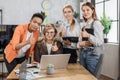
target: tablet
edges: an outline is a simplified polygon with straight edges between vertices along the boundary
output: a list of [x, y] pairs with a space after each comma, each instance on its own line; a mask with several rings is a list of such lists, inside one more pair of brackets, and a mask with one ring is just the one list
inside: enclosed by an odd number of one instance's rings
[[[90, 28], [85, 28], [85, 29], [89, 34], [94, 35], [94, 29]], [[86, 37], [82, 37], [82, 41], [88, 41], [88, 38]], [[83, 32], [83, 29], [82, 30]]]
[[69, 40], [71, 42], [76, 43], [80, 40], [79, 39], [78, 37], [62, 37], [63, 40]]

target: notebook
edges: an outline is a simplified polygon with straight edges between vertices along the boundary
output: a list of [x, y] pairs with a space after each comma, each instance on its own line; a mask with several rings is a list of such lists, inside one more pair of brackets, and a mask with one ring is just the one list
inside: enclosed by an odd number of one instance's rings
[[[38, 69], [36, 74], [36, 67], [34, 67], [34, 65], [30, 64], [32, 65], [29, 64], [28, 66], [28, 61], [26, 60], [21, 64], [19, 69], [15, 70], [15, 74], [18, 75], [19, 79], [20, 80], [35, 80], [37, 78], [41, 78], [46, 76], [42, 74], [39, 74]], [[28, 68], [31, 66], [32, 67], [33, 65], [34, 68]], [[39, 71], [40, 71], [40, 70], [39, 69]]]
[[56, 55], [42, 55], [40, 62], [41, 68], [42, 69], [46, 69], [48, 64], [53, 64], [55, 69], [63, 69], [67, 67], [70, 56], [70, 54], [58, 54]]

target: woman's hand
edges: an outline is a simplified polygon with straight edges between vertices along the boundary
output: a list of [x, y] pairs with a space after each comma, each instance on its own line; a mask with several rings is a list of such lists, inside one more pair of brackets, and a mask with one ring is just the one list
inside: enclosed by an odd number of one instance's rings
[[79, 41], [79, 46], [82, 47], [88, 47], [92, 45], [90, 42], [91, 41], [81, 41], [80, 43]]
[[60, 31], [61, 35], [61, 36], [65, 36], [66, 32], [65, 28], [63, 26], [61, 33]]
[[58, 49], [57, 42], [55, 42], [52, 46], [52, 51], [57, 51]]
[[81, 36], [84, 37], [89, 38], [90, 36], [90, 35], [85, 29], [85, 27], [81, 33]]
[[63, 40], [63, 43], [67, 45], [71, 45], [71, 42], [67, 39], [68, 40]]

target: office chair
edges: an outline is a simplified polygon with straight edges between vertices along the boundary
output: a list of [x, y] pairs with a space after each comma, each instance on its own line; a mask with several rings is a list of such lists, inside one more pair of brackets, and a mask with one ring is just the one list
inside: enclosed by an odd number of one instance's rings
[[102, 67], [103, 59], [104, 55], [102, 54], [101, 54], [97, 64], [96, 67], [96, 68], [93, 75], [98, 79], [100, 78]]

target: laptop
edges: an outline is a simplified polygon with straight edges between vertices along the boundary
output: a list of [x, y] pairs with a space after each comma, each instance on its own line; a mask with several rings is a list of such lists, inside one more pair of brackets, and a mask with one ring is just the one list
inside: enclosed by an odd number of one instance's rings
[[55, 69], [63, 69], [67, 67], [70, 56], [70, 54], [59, 54], [55, 55], [42, 55], [41, 58], [40, 62], [41, 68], [42, 69], [46, 69], [48, 64], [53, 64]]

